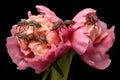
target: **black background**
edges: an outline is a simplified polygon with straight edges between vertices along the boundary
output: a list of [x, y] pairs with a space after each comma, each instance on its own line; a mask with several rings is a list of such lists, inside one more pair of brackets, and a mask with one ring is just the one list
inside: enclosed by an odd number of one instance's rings
[[10, 0], [9, 2], [4, 0], [4, 1], [1, 2], [2, 5], [0, 11], [0, 34], [0, 80], [8, 80], [6, 79], [13, 80], [41, 80], [42, 74], [35, 74], [33, 70], [29, 68], [25, 70], [18, 70], [16, 69], [16, 65], [12, 62], [7, 52], [6, 45], [6, 39], [9, 35], [10, 37], [10, 30], [13, 24], [15, 24], [22, 18], [27, 18], [27, 11], [30, 10], [32, 11], [32, 14], [37, 14], [37, 9], [36, 11], [35, 5], [43, 5], [47, 7], [56, 13], [57, 16], [64, 20], [67, 19], [71, 19], [81, 10], [89, 7], [97, 10], [97, 14], [99, 18], [100, 19], [105, 22], [107, 23], [109, 29], [113, 25], [115, 25], [115, 35], [116, 39], [114, 44], [107, 53], [109, 54], [112, 61], [111, 65], [106, 69], [101, 71], [102, 70], [97, 70], [92, 68], [84, 63], [79, 57], [78, 55], [75, 55], [72, 62], [68, 77], [68, 80], [120, 80], [119, 71], [120, 71], [119, 67], [120, 62], [119, 58], [120, 50], [120, 19], [119, 5], [117, 1], [113, 0], [103, 0], [105, 1], [98, 0], [100, 1], [94, 0], [96, 1], [90, 0], [26, 0], [20, 1], [22, 0], [15, 0], [17, 1]]

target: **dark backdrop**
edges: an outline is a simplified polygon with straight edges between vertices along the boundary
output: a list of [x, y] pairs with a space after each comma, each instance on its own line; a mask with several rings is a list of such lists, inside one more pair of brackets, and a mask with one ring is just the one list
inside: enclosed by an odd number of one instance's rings
[[116, 39], [114, 44], [110, 50], [108, 52], [112, 61], [111, 65], [105, 70], [102, 71], [94, 69], [87, 65], [80, 59], [78, 55], [74, 55], [73, 59], [69, 73], [68, 80], [120, 80], [119, 71], [120, 71], [119, 67], [120, 62], [119, 58], [120, 52], [120, 36], [119, 38], [120, 32], [120, 25], [119, 21], [120, 17], [119, 6], [118, 2], [114, 0], [102, 0], [104, 1], [98, 0], [92, 1], [94, 0], [22, 0], [24, 1], [20, 0], [13, 1], [15, 0], [11, 0], [8, 2], [7, 0], [3, 0], [1, 3], [0, 22], [0, 80], [8, 80], [6, 79], [13, 80], [41, 80], [42, 74], [35, 74], [33, 70], [29, 68], [29, 69], [19, 71], [16, 69], [16, 65], [12, 62], [7, 52], [6, 46], [6, 37], [10, 36], [10, 30], [13, 24], [15, 24], [22, 18], [27, 18], [27, 11], [30, 10], [31, 10], [33, 14], [37, 14], [37, 12], [35, 6], [36, 5], [43, 5], [49, 8], [55, 12], [57, 16], [64, 20], [67, 19], [71, 19], [81, 10], [85, 8], [92, 8], [97, 10], [97, 14], [99, 18], [100, 19], [108, 24], [108, 28], [109, 28], [113, 25], [115, 25], [115, 33]]

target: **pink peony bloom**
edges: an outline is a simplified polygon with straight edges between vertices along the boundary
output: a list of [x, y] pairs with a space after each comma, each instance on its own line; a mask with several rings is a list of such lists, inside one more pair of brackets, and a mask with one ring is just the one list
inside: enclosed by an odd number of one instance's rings
[[21, 21], [14, 25], [13, 26], [11, 30], [11, 35], [13, 35], [9, 37], [5, 40], [7, 41], [6, 46], [9, 54], [13, 62], [17, 65], [17, 69], [19, 70], [23, 70], [29, 67], [33, 68], [34, 69], [36, 73], [40, 73], [45, 70], [50, 66], [52, 62], [56, 60], [56, 58], [57, 58], [65, 54], [71, 47], [70, 40], [69, 42], [68, 35], [68, 31], [66, 26], [61, 19], [56, 16], [54, 12], [53, 12], [49, 9], [47, 7], [40, 5], [35, 6], [40, 14], [36, 15], [32, 15], [30, 11], [28, 11], [28, 19], [21, 19]]
[[81, 11], [73, 18], [74, 24], [70, 25], [70, 30], [73, 30], [70, 37], [71, 44], [73, 49], [80, 55], [81, 59], [87, 63], [89, 65], [97, 69], [98, 69], [102, 70], [106, 68], [110, 65], [111, 61], [111, 59], [109, 59], [109, 55], [105, 53], [112, 47], [112, 46], [114, 42], [115, 38], [114, 30], [114, 26], [113, 25], [111, 29], [107, 29], [107, 24], [102, 21], [99, 19], [98, 18], [96, 14], [96, 10], [89, 8], [87, 8]]

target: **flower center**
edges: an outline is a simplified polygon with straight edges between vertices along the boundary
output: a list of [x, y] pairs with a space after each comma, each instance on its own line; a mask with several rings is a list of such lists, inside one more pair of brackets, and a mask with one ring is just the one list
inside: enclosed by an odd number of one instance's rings
[[51, 45], [59, 46], [58, 45], [60, 41], [61, 41], [59, 36], [59, 32], [58, 34], [57, 30], [61, 24], [61, 21], [59, 21], [54, 24], [48, 20], [48, 19], [44, 17], [39, 15], [40, 16], [32, 16], [27, 20], [24, 19], [19, 22], [18, 23], [17, 32], [17, 36], [21, 47], [21, 51], [22, 51], [25, 56], [26, 54], [26, 56], [31, 54], [31, 53], [35, 55], [43, 56], [45, 54], [51, 49]]

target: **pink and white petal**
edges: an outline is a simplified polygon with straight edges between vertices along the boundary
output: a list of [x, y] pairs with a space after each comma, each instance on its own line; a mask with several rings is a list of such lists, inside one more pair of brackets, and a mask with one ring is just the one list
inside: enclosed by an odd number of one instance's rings
[[22, 60], [18, 63], [17, 64], [17, 69], [20, 70], [24, 70], [30, 66], [28, 64], [24, 59]]

